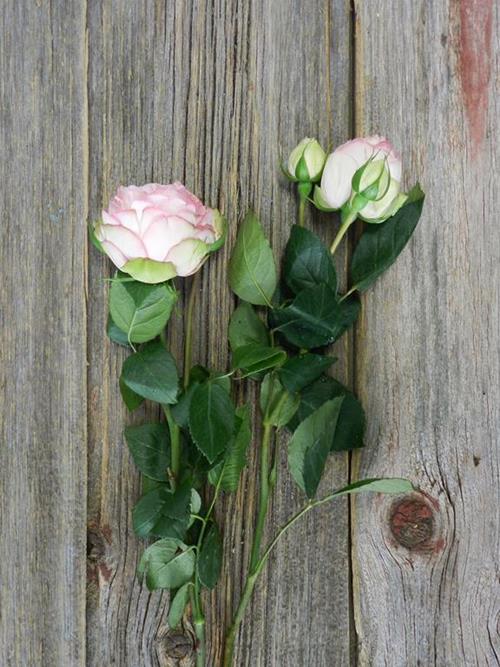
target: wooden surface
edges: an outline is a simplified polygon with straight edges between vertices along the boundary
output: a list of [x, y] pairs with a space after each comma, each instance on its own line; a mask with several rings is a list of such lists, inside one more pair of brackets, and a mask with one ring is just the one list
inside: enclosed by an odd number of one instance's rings
[[498, 579], [499, 549], [500, 313], [500, 236], [496, 209], [499, 194], [496, 188], [500, 151], [495, 135], [500, 115], [498, 92], [498, 3], [475, 0], [434, 2], [357, 2], [356, 132], [386, 131], [402, 149], [408, 181], [418, 175], [427, 194], [423, 218], [409, 249], [364, 299], [363, 316], [356, 333], [356, 386], [368, 415], [367, 447], [360, 457], [357, 475], [366, 476], [393, 474], [410, 477], [422, 490], [396, 507], [387, 499], [356, 501], [353, 525], [354, 603], [360, 665], [491, 666], [500, 664], [499, 635], [500, 589]]
[[[2, 264], [0, 385], [2, 389], [0, 492], [0, 665], [10, 667], [163, 667], [192, 665], [192, 634], [189, 625], [172, 633], [167, 626], [168, 594], [149, 593], [134, 577], [142, 547], [132, 532], [130, 511], [140, 492], [139, 478], [121, 437], [129, 417], [122, 406], [117, 383], [124, 352], [105, 338], [108, 262], [87, 246], [86, 229], [119, 184], [181, 179], [209, 205], [221, 207], [230, 221], [229, 243], [204, 268], [193, 359], [222, 369], [228, 360], [224, 331], [235, 301], [226, 286], [225, 267], [238, 222], [249, 205], [257, 209], [279, 254], [295, 214], [295, 199], [277, 170], [278, 160], [305, 134], [333, 146], [356, 133], [385, 132], [402, 150], [407, 183], [418, 176], [428, 194], [423, 219], [407, 251], [363, 299], [364, 312], [354, 335], [338, 344], [335, 375], [356, 388], [368, 413], [367, 449], [352, 462], [344, 454], [331, 459], [324, 488], [340, 485], [353, 476], [406, 475], [421, 489], [398, 507], [382, 497], [324, 507], [295, 528], [277, 550], [263, 576], [240, 634], [236, 664], [250, 667], [498, 665], [498, 577], [499, 290], [498, 143], [494, 137], [498, 115], [498, 9], [492, 0], [402, 0], [398, 2], [269, 0], [7, 1], [0, 16], [3, 37], [0, 43]], [[240, 589], [255, 506], [256, 450], [236, 496], [224, 499], [217, 511], [226, 538], [223, 580], [206, 602], [210, 636], [210, 666], [219, 664], [222, 634]], [[301, 498], [288, 478], [283, 457], [270, 523], [276, 526], [298, 507]], [[334, 226], [316, 214], [307, 221], [327, 239], [333, 236]], [[183, 336], [182, 317], [169, 326], [172, 347], [179, 351]], [[132, 417], [134, 421], [160, 416], [150, 407]]]
[[83, 665], [85, 656], [86, 434], [86, 305], [85, 301], [87, 242], [86, 221], [88, 200], [86, 184], [87, 169], [85, 60], [83, 42], [67, 36], [84, 34], [85, 14], [81, 5], [12, 2], [2, 3], [0, 53], [0, 182], [1, 216], [0, 223], [1, 283], [0, 296], [1, 357], [0, 370], [0, 665], [7, 667], [46, 665]]

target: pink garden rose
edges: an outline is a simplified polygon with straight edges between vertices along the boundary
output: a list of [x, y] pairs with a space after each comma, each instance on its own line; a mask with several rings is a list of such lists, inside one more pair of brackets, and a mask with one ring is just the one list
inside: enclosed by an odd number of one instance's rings
[[169, 185], [154, 184], [120, 187], [107, 208], [102, 214], [102, 221], [96, 224], [94, 230], [95, 236], [103, 250], [118, 268], [141, 282], [156, 283], [178, 276], [187, 276], [197, 272], [209, 254], [223, 244], [223, 218], [217, 210], [205, 207], [200, 200], [177, 181]]
[[[346, 142], [329, 155], [324, 168], [320, 187], [316, 188], [315, 199], [319, 207], [331, 210], [338, 210], [350, 202], [355, 193], [363, 190], [370, 185], [370, 178], [378, 182], [378, 193], [360, 209], [357, 216], [368, 222], [381, 222], [395, 213], [406, 200], [406, 195], [400, 192], [400, 185], [402, 168], [400, 157], [386, 138], [375, 135], [370, 137], [359, 138]], [[365, 164], [366, 168], [355, 191], [353, 188], [353, 176]]]

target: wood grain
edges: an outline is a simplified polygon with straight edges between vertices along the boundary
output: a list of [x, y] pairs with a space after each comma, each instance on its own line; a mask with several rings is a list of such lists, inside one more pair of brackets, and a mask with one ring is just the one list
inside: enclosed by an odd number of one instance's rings
[[0, 301], [1, 358], [0, 371], [1, 438], [0, 453], [0, 665], [7, 667], [43, 665], [85, 665], [86, 377], [86, 332], [85, 277], [87, 192], [85, 49], [85, 12], [81, 2], [3, 2], [0, 17], [0, 88], [1, 110], [0, 135], [0, 256], [1, 278]]
[[356, 132], [386, 132], [402, 151], [407, 182], [418, 176], [427, 194], [423, 218], [413, 240], [400, 259], [364, 298], [364, 314], [356, 335], [356, 384], [368, 414], [368, 445], [359, 462], [359, 476], [397, 475], [409, 477], [420, 490], [397, 505], [387, 500], [356, 499], [353, 529], [354, 591], [360, 665], [402, 667], [408, 665], [499, 665], [498, 615], [500, 608], [498, 577], [499, 527], [498, 519], [500, 396], [499, 373], [499, 280], [500, 236], [498, 227], [496, 178], [500, 153], [495, 135], [500, 111], [494, 85], [498, 82], [498, 3], [473, 1], [405, 1], [396, 3], [356, 1]]
[[[348, 2], [315, 3], [306, 10], [300, 1], [217, 2], [91, 3], [89, 15], [89, 89], [91, 173], [90, 190], [91, 212], [95, 217], [118, 183], [182, 180], [208, 204], [221, 207], [230, 222], [229, 243], [203, 270], [203, 285], [197, 313], [194, 361], [225, 369], [228, 361], [226, 326], [235, 302], [227, 287], [226, 264], [239, 221], [250, 205], [260, 214], [278, 254], [282, 249], [295, 216], [295, 199], [278, 171], [279, 159], [305, 135], [316, 135], [326, 143], [346, 139], [349, 133], [350, 31]], [[175, 655], [186, 655], [183, 664], [191, 661], [189, 626], [183, 636], [167, 631], [168, 595], [148, 594], [134, 579], [134, 569], [143, 547], [132, 534], [130, 511], [139, 494], [138, 477], [121, 438], [126, 416], [120, 402], [117, 383], [123, 352], [105, 342], [106, 284], [102, 281], [111, 269], [103, 259], [92, 254], [90, 267], [89, 338], [89, 497], [91, 549], [87, 627], [89, 664], [146, 665], [178, 664]], [[349, 664], [350, 625], [347, 505], [340, 504], [311, 516], [279, 549], [258, 590], [243, 631], [236, 663], [249, 665], [308, 664]], [[225, 533], [225, 567], [218, 591], [206, 600], [211, 666], [219, 663], [223, 632], [239, 592], [249, 550], [248, 539], [255, 515], [257, 441], [238, 496], [226, 499], [217, 512]], [[282, 475], [270, 522], [276, 527], [303, 502], [287, 477], [283, 460]], [[325, 486], [344, 484], [348, 477], [347, 456], [333, 458]], [[350, 370], [348, 343], [343, 343], [337, 374], [348, 382]], [[184, 331], [180, 316], [170, 326], [171, 344], [179, 352]]]
[[[326, 507], [304, 520], [279, 546], [265, 571], [240, 633], [235, 664], [250, 667], [499, 665], [498, 614], [500, 371], [499, 231], [496, 213], [498, 160], [499, 7], [493, 0], [355, 0], [355, 35], [349, 0], [106, 0], [100, 1], [6, 0], [0, 14], [1, 285], [0, 614], [0, 664], [9, 667], [190, 667], [193, 663], [193, 638], [189, 622], [174, 632], [167, 627], [168, 594], [149, 593], [134, 576], [143, 545], [133, 535], [130, 510], [140, 494], [140, 480], [121, 436], [126, 422], [161, 418], [151, 405], [129, 417], [122, 404], [117, 381], [126, 352], [105, 338], [109, 262], [87, 247], [86, 223], [96, 218], [119, 184], [182, 181], [209, 205], [221, 207], [230, 223], [228, 244], [204, 267], [195, 328], [194, 360], [222, 370], [228, 363], [226, 328], [235, 301], [227, 287], [226, 265], [239, 222], [249, 205], [257, 210], [279, 256], [296, 215], [294, 194], [278, 172], [278, 161], [306, 134], [333, 146], [355, 133], [385, 132], [402, 151], [407, 179], [418, 176], [428, 194], [422, 223], [399, 261], [363, 298], [364, 311], [355, 333], [338, 344], [334, 374], [359, 392], [368, 414], [368, 446], [355, 460], [354, 476], [399, 475], [411, 477], [419, 491], [403, 499], [368, 498]], [[225, 536], [225, 562], [221, 584], [206, 600], [211, 666], [219, 665], [223, 635], [242, 585], [255, 513], [258, 431], [239, 493], [224, 498], [216, 511]], [[282, 436], [278, 490], [270, 515], [267, 538], [303, 501], [288, 477]], [[344, 484], [352, 476], [348, 456], [332, 457], [323, 488]], [[179, 355], [184, 335], [182, 308], [169, 325], [170, 346]], [[309, 212], [307, 224], [331, 240], [336, 222]], [[240, 401], [255, 401], [255, 387], [240, 391]], [[340, 273], [348, 266], [350, 245], [338, 259]]]

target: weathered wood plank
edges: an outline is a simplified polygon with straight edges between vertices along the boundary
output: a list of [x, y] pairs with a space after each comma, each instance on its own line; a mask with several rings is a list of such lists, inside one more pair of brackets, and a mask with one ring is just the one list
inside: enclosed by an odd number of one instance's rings
[[0, 85], [1, 111], [0, 134], [0, 255], [1, 279], [0, 302], [1, 358], [0, 370], [1, 436], [0, 459], [0, 665], [7, 667], [39, 665], [84, 666], [85, 650], [86, 360], [85, 256], [86, 252], [86, 160], [85, 11], [81, 2], [6, 2], [2, 3], [0, 18]]
[[[278, 173], [278, 158], [306, 134], [318, 135], [324, 142], [344, 140], [349, 134], [350, 54], [349, 2], [303, 4], [297, 0], [264, 1], [158, 2], [127, 3], [111, 1], [89, 4], [89, 89], [91, 170], [90, 189], [91, 215], [95, 217], [118, 183], [182, 180], [210, 205], [219, 205], [230, 221], [229, 244], [203, 269], [203, 289], [197, 316], [194, 360], [221, 368], [227, 364], [226, 325], [235, 302], [226, 285], [226, 264], [239, 219], [250, 204], [255, 207], [270, 231], [275, 249], [281, 251], [295, 214], [295, 200]], [[107, 262], [92, 254], [90, 267], [89, 336], [89, 495], [91, 554], [89, 565], [88, 652], [90, 665], [115, 664], [122, 666], [175, 664], [173, 645], [176, 640], [167, 627], [168, 595], [150, 594], [134, 580], [134, 570], [142, 547], [132, 534], [130, 511], [139, 493], [138, 477], [121, 439], [126, 416], [120, 402], [117, 381], [123, 354], [104, 340]], [[319, 512], [282, 545], [256, 594], [242, 636], [236, 664], [255, 665], [310, 664], [349, 665], [350, 639], [348, 521], [345, 504]], [[226, 537], [226, 562], [221, 585], [207, 603], [212, 665], [219, 663], [222, 634], [239, 589], [249, 547], [241, 544], [255, 517], [256, 450], [238, 496], [226, 499], [218, 512]], [[271, 522], [277, 526], [300, 504], [299, 496], [287, 479], [284, 467]], [[326, 485], [341, 484], [348, 478], [348, 457], [342, 456], [332, 461]], [[338, 376], [349, 381], [350, 352], [345, 342]], [[170, 327], [173, 347], [179, 349], [184, 331], [180, 319]], [[186, 649], [184, 665], [192, 658]]]
[[500, 238], [497, 213], [498, 194], [492, 174], [498, 169], [499, 143], [494, 138], [500, 112], [494, 88], [498, 78], [498, 4], [490, 0], [371, 2], [357, 1], [356, 133], [384, 132], [401, 148], [408, 181], [418, 175], [428, 193], [423, 218], [412, 242], [397, 263], [364, 298], [364, 315], [357, 332], [356, 383], [368, 413], [368, 446], [361, 456], [359, 476], [401, 475], [410, 477], [422, 490], [395, 507], [389, 500], [356, 499], [353, 532], [354, 588], [360, 664], [374, 666], [499, 665], [498, 622], [500, 599], [497, 575], [499, 547], [498, 519], [500, 398], [499, 377], [499, 280]]

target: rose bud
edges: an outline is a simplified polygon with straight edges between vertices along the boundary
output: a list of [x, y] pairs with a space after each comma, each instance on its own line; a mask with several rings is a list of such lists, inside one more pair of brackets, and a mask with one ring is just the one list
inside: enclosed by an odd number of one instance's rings
[[208, 208], [179, 182], [167, 185], [149, 184], [140, 187], [134, 186], [120, 187], [107, 208], [102, 214], [102, 221], [94, 225], [94, 236], [101, 248], [119, 269], [139, 281], [147, 283], [159, 283], [174, 277], [191, 275], [199, 269], [209, 254], [219, 248], [224, 242], [224, 219], [217, 210]]
[[383, 137], [373, 136], [349, 141], [337, 148], [327, 159], [321, 181], [321, 187], [315, 187], [314, 200], [320, 210], [337, 210], [345, 207], [356, 213], [359, 218], [372, 223], [382, 222], [395, 213], [407, 199], [406, 195], [400, 192], [401, 170], [401, 160], [389, 142]]
[[283, 171], [288, 178], [295, 182], [316, 182], [320, 180], [326, 158], [326, 154], [316, 139], [310, 138], [304, 138], [292, 151], [289, 157], [287, 165], [283, 167]]

